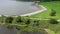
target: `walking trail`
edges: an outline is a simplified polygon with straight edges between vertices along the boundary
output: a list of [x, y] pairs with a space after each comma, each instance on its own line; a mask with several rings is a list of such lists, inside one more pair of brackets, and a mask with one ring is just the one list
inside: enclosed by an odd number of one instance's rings
[[43, 29], [49, 34], [57, 34], [55, 32], [49, 29]]

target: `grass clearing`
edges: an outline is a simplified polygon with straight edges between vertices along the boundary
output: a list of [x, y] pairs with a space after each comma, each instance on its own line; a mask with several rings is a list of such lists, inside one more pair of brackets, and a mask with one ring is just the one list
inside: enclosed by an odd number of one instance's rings
[[[41, 2], [40, 4], [47, 8], [48, 9], [44, 12], [33, 15], [30, 17], [37, 18], [43, 18], [41, 19], [47, 18], [51, 18], [60, 19], [60, 1], [55, 1], [53, 2]], [[51, 10], [52, 9], [54, 9], [56, 12], [56, 16], [50, 16]]]

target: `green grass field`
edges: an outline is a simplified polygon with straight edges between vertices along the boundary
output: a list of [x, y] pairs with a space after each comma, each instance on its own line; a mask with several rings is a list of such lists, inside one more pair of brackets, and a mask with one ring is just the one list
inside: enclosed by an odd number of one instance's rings
[[[53, 18], [60, 19], [60, 1], [56, 1], [52, 2], [41, 2], [40, 4], [47, 8], [48, 9], [44, 12], [33, 15], [30, 17], [37, 18]], [[50, 16], [51, 10], [52, 9], [54, 9], [56, 12], [56, 16]]]
[[[47, 10], [41, 13], [39, 13], [31, 16], [32, 18], [40, 18], [41, 19], [55, 18], [55, 19], [60, 19], [60, 1], [54, 1], [54, 2], [40, 2], [40, 4], [47, 8]], [[40, 25], [42, 28], [46, 28], [52, 30], [52, 31], [49, 31], [50, 32], [50, 34], [52, 34], [53, 33], [53, 34], [60, 34], [60, 23], [59, 24], [50, 24], [50, 23], [49, 24], [47, 20], [42, 20], [40, 21]], [[50, 16], [50, 13], [51, 13], [51, 9], [54, 9], [56, 11], [56, 16]], [[54, 32], [51, 32], [54, 31]], [[46, 24], [44, 25], [44, 24]], [[55, 32], [55, 33], [54, 33]]]

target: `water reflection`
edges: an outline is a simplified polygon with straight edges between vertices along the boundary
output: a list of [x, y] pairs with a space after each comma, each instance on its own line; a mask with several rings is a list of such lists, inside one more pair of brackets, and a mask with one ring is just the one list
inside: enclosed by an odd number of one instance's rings
[[1, 26], [0, 24], [0, 34], [17, 34], [17, 29], [15, 28], [9, 29], [5, 26]]
[[16, 27], [11, 28], [13, 29], [9, 29], [5, 26], [1, 26], [0, 24], [0, 34], [17, 34], [17, 32], [20, 32], [20, 34], [46, 34], [42, 32], [32, 31], [33, 32], [24, 31], [20, 30], [20, 31], [16, 29]]

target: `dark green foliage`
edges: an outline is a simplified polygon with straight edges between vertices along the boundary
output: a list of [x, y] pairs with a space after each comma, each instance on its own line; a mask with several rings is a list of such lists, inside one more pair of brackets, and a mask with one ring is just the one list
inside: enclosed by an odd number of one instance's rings
[[43, 2], [49, 2], [53, 0], [51, 0], [37, 0]]
[[13, 17], [7, 17], [5, 21], [7, 23], [12, 23], [13, 19]]
[[20, 30], [20, 26], [16, 26], [16, 29], [19, 30]]
[[39, 21], [41, 20], [34, 20], [34, 22], [33, 26], [39, 26]]
[[51, 14], [49, 15], [53, 16], [56, 16], [56, 11], [53, 9], [51, 9]]
[[30, 20], [32, 19], [27, 19], [26, 23], [24, 23], [28, 25], [32, 22]]
[[56, 1], [60, 1], [60, 0], [39, 0], [37, 1], [45, 2]]
[[59, 22], [55, 19], [50, 19], [49, 23], [52, 24], [58, 24]]
[[54, 1], [60, 1], [60, 0], [51, 0]]
[[18, 16], [16, 20], [16, 22], [20, 23], [23, 22], [20, 16]]
[[47, 1], [47, 2], [54, 1], [60, 1], [60, 0], [16, 0], [17, 1], [41, 1], [42, 3], [42, 1], [46, 2]]

